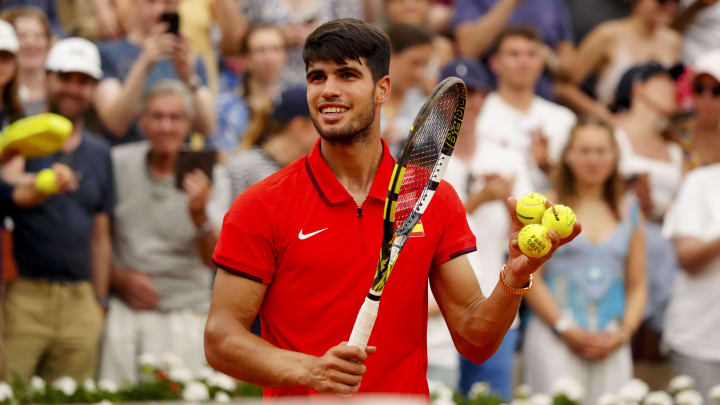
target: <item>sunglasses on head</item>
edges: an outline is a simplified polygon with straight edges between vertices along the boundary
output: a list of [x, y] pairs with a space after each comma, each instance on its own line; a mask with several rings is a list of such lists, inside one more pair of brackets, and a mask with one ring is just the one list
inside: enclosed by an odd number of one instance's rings
[[710, 85], [703, 85], [699, 83], [693, 84], [693, 92], [697, 95], [703, 95], [706, 91], [710, 91], [714, 98], [720, 97], [720, 84]]
[[660, 5], [664, 5], [670, 3], [674, 3], [672, 4], [678, 3], [678, 0], [656, 0], [656, 2]]

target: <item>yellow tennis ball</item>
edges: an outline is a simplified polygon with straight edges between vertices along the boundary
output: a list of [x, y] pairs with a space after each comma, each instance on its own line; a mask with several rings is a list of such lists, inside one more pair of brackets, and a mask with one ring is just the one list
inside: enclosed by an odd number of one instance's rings
[[522, 198], [517, 201], [516, 208], [516, 216], [524, 225], [533, 224], [540, 224], [541, 222], [542, 216], [545, 211], [545, 203], [547, 199], [543, 195], [533, 192], [524, 195]]
[[57, 183], [57, 177], [55, 171], [52, 169], [46, 168], [48, 169], [43, 169], [38, 172], [35, 179], [35, 186], [37, 190], [44, 194], [49, 195], [56, 194], [59, 190], [59, 186]]
[[573, 231], [574, 225], [576, 221], [576, 216], [569, 206], [558, 204], [547, 209], [543, 215], [542, 220], [542, 225], [546, 227], [547, 229], [555, 231], [558, 236], [562, 239], [567, 238]]
[[548, 235], [548, 229], [541, 225], [537, 224], [529, 224], [522, 228], [518, 235], [518, 242], [521, 252], [529, 257], [537, 258], [545, 256], [550, 250], [552, 246], [552, 242]]

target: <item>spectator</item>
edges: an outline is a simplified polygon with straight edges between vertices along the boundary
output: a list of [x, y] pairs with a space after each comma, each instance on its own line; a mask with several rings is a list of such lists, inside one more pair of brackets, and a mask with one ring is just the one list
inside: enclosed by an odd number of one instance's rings
[[45, 15], [38, 8], [15, 8], [5, 12], [0, 15], [3, 19], [10, 22], [14, 27], [17, 33], [19, 45], [18, 58], [18, 75], [20, 96], [26, 115], [34, 115], [46, 111], [46, 84], [45, 59], [50, 48], [51, 34], [49, 23]]
[[249, 148], [236, 155], [228, 162], [227, 169], [231, 182], [233, 198], [241, 194], [248, 187], [260, 181], [304, 155], [309, 153], [318, 136], [309, 114], [305, 87], [296, 87], [285, 90], [281, 93], [274, 105], [266, 126], [248, 134], [245, 140]]
[[302, 46], [308, 34], [321, 24], [334, 19], [352, 17], [361, 19], [363, 15], [363, 4], [359, 1], [333, 0], [244, 0], [242, 10], [251, 24], [259, 24], [274, 25], [282, 28], [287, 42], [288, 50], [288, 61], [282, 79], [289, 84], [300, 84], [305, 83], [305, 67], [302, 58]]
[[537, 392], [549, 392], [554, 382], [563, 376], [574, 376], [586, 390], [584, 404], [596, 404], [601, 394], [617, 392], [634, 374], [629, 339], [641, 322], [646, 293], [644, 244], [641, 212], [633, 200], [623, 198], [622, 178], [618, 174], [619, 149], [609, 126], [593, 120], [579, 122], [572, 132], [558, 168], [555, 184], [556, 195], [549, 195], [553, 201], [572, 206], [583, 225], [583, 234], [572, 244], [558, 249], [553, 257], [544, 265], [533, 289], [527, 296], [527, 302], [534, 312], [526, 330], [523, 351], [524, 380]]
[[122, 35], [122, 28], [116, 12], [115, 5], [112, 0], [57, 0], [58, 18], [63, 28], [69, 35], [82, 37], [92, 41], [105, 40], [109, 40], [114, 39]]
[[119, 146], [113, 150], [113, 165], [118, 195], [113, 231], [114, 253], [111, 286], [117, 296], [111, 299], [103, 345], [100, 376], [118, 381], [136, 381], [139, 366], [136, 362], [136, 353], [152, 353], [159, 355], [168, 351], [179, 355], [190, 369], [197, 369], [204, 364], [202, 336], [209, 305], [211, 276], [210, 257], [216, 241], [222, 216], [229, 205], [229, 185], [223, 167], [215, 166], [211, 180], [197, 168], [182, 179], [182, 189], [176, 188], [176, 163], [185, 139], [190, 135], [195, 111], [192, 92], [179, 81], [168, 80], [157, 83], [145, 94], [139, 124], [148, 141]]
[[160, 17], [163, 12], [177, 9], [178, 0], [133, 0], [137, 19], [131, 30], [125, 37], [99, 45], [105, 77], [100, 83], [94, 104], [102, 123], [112, 136], [114, 142], [124, 142], [141, 139], [140, 133], [134, 125], [143, 90], [148, 88], [160, 79], [171, 78], [182, 80], [193, 92], [193, 101], [197, 112], [192, 126], [200, 133], [207, 136], [212, 132], [215, 118], [210, 91], [208, 90], [204, 65], [191, 50], [188, 40], [184, 36], [167, 33], [168, 25], [160, 22]]
[[10, 9], [18, 7], [24, 8], [29, 7], [33, 7], [39, 9], [43, 12], [50, 23], [52, 30], [53, 36], [57, 38], [62, 38], [66, 36], [66, 33], [60, 23], [57, 4], [57, 0], [3, 0], [0, 4], [0, 11], [4, 11]]
[[19, 51], [19, 47], [18, 40], [12, 25], [0, 19], [0, 129], [23, 116], [23, 109], [19, 98], [17, 81], [18, 71], [18, 66], [17, 55]]
[[[477, 123], [476, 134], [478, 138], [478, 155], [474, 159], [473, 173], [494, 173], [507, 178], [514, 177], [513, 195], [517, 196], [546, 187], [548, 181], [546, 175], [552, 165], [558, 162], [562, 148], [576, 119], [570, 110], [536, 96], [533, 91], [544, 67], [541, 54], [542, 42], [533, 30], [520, 27], [510, 27], [499, 38], [496, 52], [491, 58], [491, 65], [498, 79], [498, 90], [488, 95]], [[505, 229], [510, 229], [506, 218], [502, 217], [505, 222]]]
[[47, 102], [49, 111], [65, 116], [73, 122], [74, 130], [60, 152], [47, 157], [27, 159], [24, 170], [33, 174], [56, 163], [64, 163], [72, 169], [78, 178], [77, 190], [66, 194], [52, 196], [35, 209], [10, 208], [10, 214], [15, 224], [13, 232], [14, 253], [20, 276], [8, 286], [4, 304], [5, 322], [5, 374], [26, 380], [35, 374], [51, 382], [65, 374], [79, 380], [95, 376], [97, 351], [103, 323], [102, 306], [106, 299], [111, 253], [109, 226], [113, 202], [113, 183], [109, 148], [84, 126], [83, 117], [88, 110], [98, 81], [102, 75], [98, 50], [92, 43], [80, 38], [69, 38], [60, 41], [51, 48], [46, 61], [47, 79]]
[[[539, 32], [540, 41], [545, 44], [541, 51], [550, 71], [556, 72], [562, 61], [572, 58], [574, 51], [569, 15], [563, 0], [537, 0], [533, 1], [515, 0], [457, 0], [454, 25], [456, 41], [461, 55], [470, 58], [480, 58], [488, 54], [493, 46], [500, 37], [505, 27], [521, 25], [531, 27]], [[543, 74], [536, 84], [537, 94], [547, 99], [555, 99], [550, 74]]]
[[386, 31], [391, 43], [390, 75], [393, 87], [390, 97], [381, 110], [381, 134], [388, 144], [394, 157], [398, 155], [409, 132], [410, 128], [426, 97], [422, 85], [426, 78], [428, 64], [433, 52], [432, 43], [432, 38], [428, 32], [421, 27], [405, 24], [399, 24], [388, 27]]
[[[645, 217], [645, 239], [648, 258], [647, 263], [648, 298], [645, 317], [648, 322], [642, 329], [642, 334], [655, 335], [655, 351], [659, 342], [665, 310], [678, 268], [677, 260], [669, 241], [662, 237], [662, 219], [680, 185], [683, 174], [683, 156], [681, 147], [665, 136], [668, 119], [676, 112], [675, 88], [672, 73], [655, 62], [630, 69], [621, 79], [616, 96], [618, 105], [625, 105], [629, 99], [629, 111], [618, 118], [615, 133], [621, 151], [620, 172], [630, 183]], [[639, 349], [648, 354], [639, 357], [656, 358], [660, 355], [649, 351], [652, 345], [644, 343]]]
[[437, 9], [430, 0], [385, 0], [385, 12], [389, 25], [404, 24], [408, 24], [423, 27], [430, 27], [429, 33], [431, 33], [433, 50], [431, 58], [428, 64], [428, 72], [423, 83], [425, 93], [429, 94], [437, 83], [437, 78], [440, 74], [440, 69], [449, 63], [455, 56], [455, 51], [453, 42], [447, 37], [433, 28], [431, 20], [431, 10]]
[[568, 89], [563, 100], [577, 110], [612, 122], [612, 116], [607, 107], [612, 103], [618, 83], [625, 72], [633, 66], [654, 60], [665, 66], [671, 66], [678, 62], [680, 54], [681, 36], [668, 26], [676, 11], [677, 5], [675, 1], [645, 0], [632, 0], [632, 15], [626, 18], [605, 22], [593, 30], [580, 45], [575, 58], [566, 59], [567, 64], [562, 69], [571, 82], [577, 85], [581, 83], [594, 73], [597, 77], [594, 92], [598, 102], [594, 101], [582, 93]]
[[[468, 98], [464, 120], [455, 150], [444, 177], [456, 190], [468, 213], [468, 223], [476, 235], [483, 234], [482, 243], [478, 244], [477, 251], [467, 254], [484, 295], [489, 296], [500, 278], [491, 270], [503, 265], [507, 252], [508, 229], [495, 233], [491, 223], [481, 223], [475, 220], [475, 215], [489, 205], [499, 203], [501, 207], [500, 215], [506, 212], [503, 202], [512, 192], [512, 180], [490, 175], [475, 180], [471, 171], [476, 142], [475, 131], [476, 119], [480, 113], [484, 100], [492, 85], [490, 74], [475, 60], [457, 59], [443, 68], [441, 78], [455, 76], [464, 80], [468, 89]], [[482, 364], [474, 364], [464, 357], [458, 355], [434, 297], [429, 292], [428, 347], [428, 378], [442, 380], [453, 387], [458, 386], [461, 393], [467, 395], [472, 384], [479, 381], [488, 381], [493, 389], [505, 399], [510, 399], [513, 374], [512, 369], [512, 360], [518, 335], [517, 322], [509, 330], [495, 354]], [[498, 243], [492, 241], [496, 236], [504, 240]]]
[[672, 239], [682, 270], [677, 276], [668, 308], [663, 338], [670, 350], [670, 356], [676, 373], [688, 375], [695, 379], [695, 388], [709, 401], [709, 389], [720, 381], [720, 308], [717, 304], [717, 293], [720, 288], [720, 223], [716, 201], [719, 197], [720, 164], [715, 163], [689, 172], [672, 206], [665, 217], [664, 235]]
[[[425, 26], [435, 35], [443, 35], [447, 34], [451, 24], [454, 11], [451, 6], [442, 2], [431, 0], [384, 0], [384, 15], [389, 23], [405, 23]], [[444, 67], [442, 65], [437, 68]]]
[[682, 58], [683, 63], [693, 65], [701, 55], [716, 48], [720, 42], [720, 4], [715, 0], [681, 0], [680, 4], [682, 8], [672, 23], [672, 27], [683, 35]]
[[241, 50], [245, 63], [245, 71], [241, 77], [241, 83], [237, 88], [229, 89], [221, 94], [217, 102], [218, 121], [215, 131], [208, 140], [209, 145], [215, 148], [227, 158], [236, 152], [251, 121], [256, 120], [255, 127], [263, 127], [262, 123], [257, 121], [268, 114], [273, 99], [280, 91], [283, 86], [280, 79], [287, 59], [283, 34], [279, 28], [271, 26], [251, 26], [243, 40]]
[[699, 58], [693, 67], [694, 73], [692, 84], [695, 111], [694, 115], [682, 123], [680, 141], [684, 148], [686, 169], [689, 169], [720, 162], [720, 48], [707, 53]]

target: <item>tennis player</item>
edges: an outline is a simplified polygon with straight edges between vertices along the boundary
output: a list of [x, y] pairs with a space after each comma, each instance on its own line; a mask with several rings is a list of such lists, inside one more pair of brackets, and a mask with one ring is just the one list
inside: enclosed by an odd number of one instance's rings
[[[210, 365], [229, 375], [264, 387], [264, 397], [317, 394], [390, 393], [428, 395], [426, 332], [428, 279], [460, 353], [479, 363], [494, 353], [514, 318], [522, 296], [530, 287], [531, 275], [546, 258], [529, 260], [511, 243], [511, 255], [501, 278], [505, 283], [485, 298], [465, 255], [476, 248], [475, 238], [468, 228], [464, 208], [451, 186], [443, 182], [400, 255], [383, 294], [379, 314], [366, 350], [348, 346], [344, 341], [348, 339], [358, 311], [372, 283], [382, 238], [383, 207], [394, 161], [380, 135], [380, 108], [390, 97], [391, 83], [388, 73], [390, 46], [385, 34], [360, 20], [340, 19], [321, 25], [307, 38], [304, 49], [308, 85], [307, 96], [311, 117], [321, 137], [310, 153], [240, 195], [227, 213], [213, 258], [218, 270], [205, 335], [205, 354]], [[250, 333], [250, 325], [259, 312], [262, 325], [262, 339]], [[571, 240], [577, 233], [562, 241], [552, 232], [554, 248]], [[516, 237], [521, 225], [515, 220], [512, 239]], [[514, 212], [514, 199], [507, 202]]]

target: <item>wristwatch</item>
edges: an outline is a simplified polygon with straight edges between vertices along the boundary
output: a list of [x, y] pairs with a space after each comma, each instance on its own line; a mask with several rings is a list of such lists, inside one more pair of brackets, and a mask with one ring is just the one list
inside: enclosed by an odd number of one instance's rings
[[552, 328], [554, 333], [559, 336], [563, 335], [565, 332], [574, 326], [574, 323], [571, 317], [565, 314], [553, 324]]
[[195, 93], [202, 85], [202, 80], [199, 75], [195, 74], [190, 80], [188, 84], [188, 88], [190, 89], [192, 93]]

